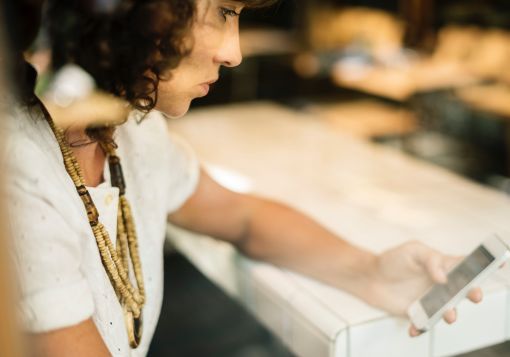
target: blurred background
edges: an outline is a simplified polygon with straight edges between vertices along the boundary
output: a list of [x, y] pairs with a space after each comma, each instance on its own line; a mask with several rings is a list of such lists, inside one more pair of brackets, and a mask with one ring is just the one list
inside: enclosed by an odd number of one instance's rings
[[364, 0], [352, 1], [330, 0], [284, 0], [276, 7], [268, 10], [247, 12], [242, 15], [241, 42], [245, 61], [238, 68], [224, 70], [218, 83], [209, 96], [194, 102], [195, 107], [227, 103], [260, 100], [275, 100], [297, 109], [316, 113], [332, 124], [332, 129], [350, 133], [364, 139], [379, 142], [444, 167], [469, 178], [505, 191], [509, 190], [510, 151], [507, 125], [510, 114], [510, 3], [503, 1]]
[[[314, 114], [317, 119], [327, 122], [332, 131], [336, 131], [393, 148], [504, 192], [510, 192], [510, 2], [502, 0], [358, 0], [352, 1], [330, 0], [283, 0], [271, 9], [244, 12], [241, 17], [241, 43], [244, 61], [238, 68], [224, 70], [208, 97], [194, 101], [192, 108], [267, 100], [275, 101], [295, 110]], [[165, 304], [150, 356], [292, 356], [289, 352], [241, 307], [210, 283], [182, 256], [176, 253], [169, 253], [166, 260]], [[32, 50], [31, 58], [42, 73], [48, 66], [47, 43], [43, 32]], [[500, 345], [468, 356], [502, 356], [510, 354], [509, 345]], [[113, 8], [115, 0], [96, 2], [104, 9]], [[47, 84], [43, 75], [39, 84], [39, 93], [44, 93]]]

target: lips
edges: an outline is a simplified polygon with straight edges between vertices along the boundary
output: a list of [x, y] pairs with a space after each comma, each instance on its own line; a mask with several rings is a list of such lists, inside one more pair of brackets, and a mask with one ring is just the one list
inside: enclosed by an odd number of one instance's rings
[[199, 85], [199, 86], [202, 90], [202, 96], [203, 96], [207, 95], [210, 89], [210, 86], [218, 80], [218, 78], [216, 78], [207, 82], [205, 82]]

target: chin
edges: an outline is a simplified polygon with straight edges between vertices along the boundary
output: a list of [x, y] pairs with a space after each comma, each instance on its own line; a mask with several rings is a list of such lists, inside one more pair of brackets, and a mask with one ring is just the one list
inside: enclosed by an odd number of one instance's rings
[[186, 103], [179, 103], [179, 105], [175, 105], [175, 104], [166, 106], [164, 105], [158, 106], [160, 105], [156, 105], [155, 109], [161, 112], [167, 117], [174, 119], [175, 118], [179, 118], [185, 115], [188, 111], [190, 107], [191, 101], [187, 101]]

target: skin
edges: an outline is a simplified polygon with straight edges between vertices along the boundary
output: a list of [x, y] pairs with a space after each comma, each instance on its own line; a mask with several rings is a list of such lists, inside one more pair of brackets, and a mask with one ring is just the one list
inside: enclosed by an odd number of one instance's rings
[[33, 335], [31, 339], [31, 346], [32, 350], [30, 356], [67, 357], [76, 356], [80, 357], [93, 356], [101, 357], [112, 356], [104, 343], [92, 319], [89, 319], [79, 324], [71, 327], [55, 330], [50, 332]]
[[[446, 256], [418, 242], [409, 242], [379, 255], [360, 249], [337, 236], [298, 211], [279, 203], [254, 196], [241, 194], [227, 190], [202, 171], [197, 190], [183, 207], [169, 217], [170, 222], [184, 228], [230, 242], [246, 255], [294, 270], [344, 290], [377, 307], [396, 315], [404, 315], [407, 307], [415, 300], [434, 282], [446, 283], [446, 272], [460, 259]], [[177, 69], [168, 74], [168, 80], [161, 82], [159, 87], [157, 109], [171, 117], [179, 117], [186, 113], [192, 100], [207, 94], [207, 83], [216, 80], [221, 66], [232, 67], [239, 65], [242, 59], [239, 46], [238, 15], [242, 9], [241, 2], [221, 0], [198, 0], [198, 17], [193, 28], [194, 46], [191, 55], [183, 60]], [[35, 336], [37, 356], [68, 356], [72, 352], [72, 356], [110, 356], [108, 351], [91, 319], [79, 325]], [[73, 149], [80, 165], [83, 169], [87, 186], [96, 186], [102, 181], [105, 156], [98, 145], [92, 144], [87, 146]], [[86, 139], [83, 128], [69, 128], [68, 141]], [[474, 289], [469, 295], [470, 300], [477, 302], [483, 298], [480, 289]], [[452, 324], [456, 319], [456, 313], [453, 309], [445, 314], [444, 320]], [[410, 336], [416, 336], [420, 333], [412, 325], [409, 330]]]
[[193, 45], [191, 54], [183, 59], [177, 69], [165, 75], [169, 80], [159, 82], [157, 109], [171, 117], [181, 117], [187, 112], [192, 100], [206, 95], [208, 90], [207, 83], [211, 84], [218, 79], [220, 66], [231, 67], [237, 66], [243, 61], [239, 45], [239, 16], [234, 14], [239, 14], [242, 9], [241, 3], [236, 1], [211, 1], [203, 0], [198, 2], [196, 19], [193, 30], [193, 38], [188, 39]]

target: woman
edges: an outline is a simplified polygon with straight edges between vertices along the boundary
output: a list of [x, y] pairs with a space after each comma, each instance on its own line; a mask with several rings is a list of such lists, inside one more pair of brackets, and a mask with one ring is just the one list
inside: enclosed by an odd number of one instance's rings
[[[238, 28], [239, 14], [245, 6], [262, 6], [273, 1], [197, 0], [195, 6], [187, 0], [122, 1], [114, 16], [89, 21], [78, 1], [73, 5], [80, 15], [76, 24], [81, 31], [74, 41], [63, 42], [57, 54], [63, 62], [75, 61], [95, 77], [99, 87], [126, 99], [138, 110], [121, 125], [86, 128], [75, 125], [59, 128], [35, 97], [30, 97], [35, 104], [28, 110], [19, 110], [9, 125], [8, 159], [10, 172], [9, 191], [12, 208], [11, 221], [16, 243], [15, 249], [23, 297], [21, 304], [27, 329], [33, 333], [37, 354], [45, 356], [142, 356], [146, 354], [159, 314], [162, 297], [162, 262], [164, 233], [167, 221], [184, 228], [230, 242], [246, 255], [295, 270], [347, 291], [376, 306], [396, 314], [403, 314], [407, 306], [434, 281], [446, 281], [445, 273], [455, 260], [418, 243], [408, 243], [378, 256], [347, 243], [302, 214], [284, 205], [257, 197], [232, 192], [218, 185], [199, 166], [192, 152], [176, 138], [168, 138], [163, 114], [171, 118], [184, 115], [193, 99], [207, 94], [210, 85], [217, 80], [220, 66], [235, 67], [241, 62]], [[470, 296], [475, 302], [482, 298], [477, 289]], [[456, 319], [452, 310], [445, 318], [451, 323]], [[418, 332], [411, 327], [411, 336]]]

